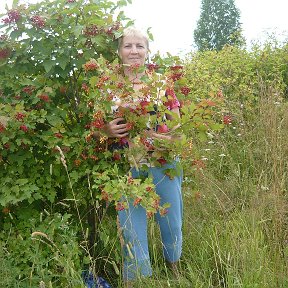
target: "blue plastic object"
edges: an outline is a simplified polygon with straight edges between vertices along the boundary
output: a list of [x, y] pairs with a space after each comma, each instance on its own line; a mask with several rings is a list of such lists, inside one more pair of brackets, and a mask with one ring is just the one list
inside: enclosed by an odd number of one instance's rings
[[85, 284], [87, 288], [112, 288], [108, 283], [106, 280], [101, 277], [97, 276], [95, 278], [92, 272], [84, 271], [82, 274], [83, 279]]

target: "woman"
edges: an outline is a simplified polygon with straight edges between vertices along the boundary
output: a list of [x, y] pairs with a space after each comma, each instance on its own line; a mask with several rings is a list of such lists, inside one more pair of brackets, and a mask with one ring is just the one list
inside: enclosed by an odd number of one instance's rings
[[[160, 167], [149, 167], [147, 171], [141, 171], [134, 167], [130, 168], [134, 178], [152, 175], [154, 183], [156, 187], [156, 193], [161, 197], [160, 206], [167, 202], [171, 204], [167, 214], [163, 217], [156, 213], [156, 220], [160, 227], [163, 246], [163, 252], [165, 259], [174, 272], [177, 271], [177, 263], [181, 255], [182, 245], [182, 203], [181, 188], [182, 176], [177, 176], [171, 179], [163, 172], [167, 169], [176, 167], [176, 163], [167, 163]], [[124, 280], [128, 282], [140, 276], [151, 276], [152, 272], [148, 248], [147, 233], [147, 217], [145, 209], [139, 205], [136, 208], [131, 201], [128, 209], [124, 210], [118, 212], [119, 220], [125, 243], [123, 247], [124, 257], [124, 263], [123, 272]], [[145, 71], [136, 73], [131, 68], [131, 66], [143, 66], [147, 57], [149, 49], [148, 38], [138, 30], [133, 27], [128, 27], [124, 32], [119, 41], [118, 53], [123, 66], [125, 76], [130, 80], [134, 90], [137, 91], [144, 87], [141, 77], [145, 74]], [[108, 137], [118, 138], [129, 137], [129, 128], [124, 122], [124, 118], [116, 118], [107, 124], [105, 128], [105, 132]], [[165, 141], [174, 141], [173, 136], [151, 130], [148, 132], [150, 138]], [[179, 115], [179, 103], [176, 96], [171, 100], [170, 98], [168, 109], [172, 111], [172, 115]]]

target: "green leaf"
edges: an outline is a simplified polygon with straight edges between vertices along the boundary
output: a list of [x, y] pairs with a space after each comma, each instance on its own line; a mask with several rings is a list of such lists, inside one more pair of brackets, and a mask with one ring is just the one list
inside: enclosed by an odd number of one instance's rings
[[61, 67], [64, 71], [66, 67], [70, 60], [68, 56], [67, 55], [63, 55], [57, 59], [58, 62], [60, 67]]
[[72, 31], [77, 38], [81, 35], [83, 28], [83, 26], [82, 25], [79, 25], [75, 26], [72, 30]]
[[55, 65], [56, 62], [52, 60], [45, 60], [43, 63], [44, 68], [47, 73], [49, 73], [54, 65]]
[[89, 84], [93, 87], [97, 84], [98, 80], [98, 77], [96, 76], [92, 76], [89, 81]]
[[18, 30], [13, 30], [10, 35], [11, 39], [14, 40], [18, 39], [21, 35], [22, 37], [22, 31]]
[[16, 184], [18, 184], [20, 186], [22, 186], [28, 183], [29, 182], [28, 179], [18, 179], [16, 180]]

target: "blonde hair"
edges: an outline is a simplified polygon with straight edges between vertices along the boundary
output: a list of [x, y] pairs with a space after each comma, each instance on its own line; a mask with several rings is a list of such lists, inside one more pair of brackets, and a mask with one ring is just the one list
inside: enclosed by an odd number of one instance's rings
[[133, 26], [128, 26], [130, 27], [125, 28], [122, 35], [118, 40], [118, 51], [119, 51], [123, 42], [123, 38], [127, 36], [131, 36], [143, 38], [145, 41], [146, 47], [147, 45], [147, 49], [149, 52], [149, 40], [147, 36], [140, 30]]

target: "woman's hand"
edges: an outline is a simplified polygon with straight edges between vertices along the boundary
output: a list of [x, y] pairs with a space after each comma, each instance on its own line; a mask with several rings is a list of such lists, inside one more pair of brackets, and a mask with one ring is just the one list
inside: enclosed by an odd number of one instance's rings
[[148, 130], [150, 131], [147, 131], [147, 136], [153, 139], [164, 140], [169, 141], [167, 142], [171, 142], [173, 140], [173, 136], [168, 134], [160, 133], [158, 133], [152, 130]]
[[104, 126], [103, 130], [107, 137], [114, 138], [122, 138], [128, 136], [128, 132], [129, 130], [126, 123], [122, 124], [119, 124], [119, 122], [124, 121], [126, 120], [123, 118], [116, 118], [111, 121]]

